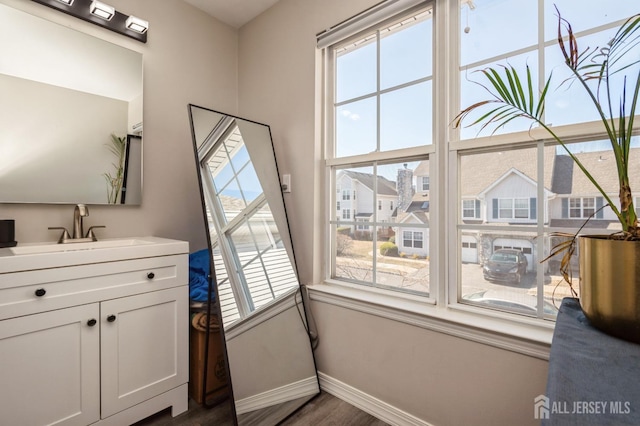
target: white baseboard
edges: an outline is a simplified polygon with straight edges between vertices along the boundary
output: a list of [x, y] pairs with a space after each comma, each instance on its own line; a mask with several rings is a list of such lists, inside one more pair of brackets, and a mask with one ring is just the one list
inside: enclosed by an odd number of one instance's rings
[[318, 381], [314, 375], [308, 378], [279, 388], [274, 389], [236, 401], [235, 405], [237, 415], [268, 407], [302, 397], [315, 395], [319, 392], [318, 387]]
[[385, 402], [380, 400], [329, 376], [321, 372], [318, 372], [321, 389], [354, 406], [391, 425], [400, 426], [433, 426], [428, 423]]

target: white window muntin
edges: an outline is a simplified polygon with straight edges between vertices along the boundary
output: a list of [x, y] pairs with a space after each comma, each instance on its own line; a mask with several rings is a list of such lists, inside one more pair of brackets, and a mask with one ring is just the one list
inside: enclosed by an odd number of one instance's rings
[[[426, 160], [429, 154], [433, 154], [436, 148], [430, 140], [420, 145], [383, 152], [380, 149], [380, 129], [378, 129], [377, 142], [377, 148], [373, 151], [368, 153], [337, 157], [333, 154], [335, 150], [335, 138], [329, 138], [327, 145], [327, 153], [326, 164], [329, 169], [330, 182], [335, 181], [336, 174], [340, 169], [350, 167], [372, 167], [374, 171], [378, 165]], [[372, 96], [377, 98], [388, 93], [432, 80], [432, 75], [417, 80], [381, 90], [361, 98], [345, 100], [340, 103], [334, 103], [334, 109], [353, 101], [357, 101]], [[371, 229], [386, 229], [390, 223], [383, 224], [382, 220], [378, 218], [377, 198], [374, 202], [374, 209], [371, 223]], [[329, 47], [327, 58], [329, 81], [334, 80], [333, 75], [335, 71], [335, 50]], [[333, 230], [336, 226], [357, 225], [354, 221], [350, 222], [339, 220], [328, 222]], [[327, 122], [327, 134], [335, 135], [335, 122], [331, 119]], [[329, 262], [329, 269], [327, 275], [330, 277], [334, 276], [335, 261]], [[329, 246], [328, 257], [333, 258], [335, 243], [331, 242]], [[330, 89], [327, 96], [329, 105], [333, 103], [334, 93]], [[330, 108], [326, 116], [330, 118], [336, 117]], [[355, 37], [342, 44], [347, 44], [361, 39]], [[375, 242], [377, 235], [374, 231], [372, 237]], [[376, 256], [373, 260], [375, 275], [375, 268]], [[412, 13], [419, 9], [413, 8]], [[329, 232], [332, 237], [334, 232]], [[427, 8], [422, 10], [431, 10]], [[390, 207], [391, 212], [394, 209]]]

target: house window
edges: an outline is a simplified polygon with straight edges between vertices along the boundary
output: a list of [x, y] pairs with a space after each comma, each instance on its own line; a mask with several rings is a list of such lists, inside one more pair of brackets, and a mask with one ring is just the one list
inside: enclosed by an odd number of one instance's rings
[[369, 230], [368, 220], [366, 219], [359, 219], [356, 221], [360, 224], [357, 225], [357, 229], [360, 230], [366, 231]]
[[423, 192], [429, 191], [429, 176], [422, 176], [421, 179], [421, 188]]
[[342, 200], [350, 200], [350, 191], [348, 190], [343, 190], [342, 193]]
[[[333, 72], [328, 98], [332, 112], [328, 114], [331, 128], [327, 160], [328, 174], [337, 185], [339, 175], [346, 173], [358, 180], [358, 206], [361, 211], [386, 211], [384, 200], [393, 200], [389, 207], [392, 212], [399, 204], [398, 175], [414, 170], [435, 151], [433, 144], [433, 13], [433, 6], [423, 4], [395, 16], [389, 16], [379, 24], [327, 47], [327, 59]], [[411, 278], [404, 273], [401, 265], [379, 261], [376, 255], [367, 260], [346, 259], [350, 253], [329, 252], [331, 266], [329, 278], [363, 284], [363, 288], [378, 287], [388, 290], [428, 295], [428, 283], [407, 284]], [[360, 251], [366, 253], [378, 253], [379, 237], [389, 238], [389, 225], [381, 221], [387, 216], [377, 213], [368, 224], [373, 241], [354, 241], [354, 244], [368, 245]], [[328, 220], [331, 236], [337, 237], [337, 221]], [[430, 227], [426, 216], [422, 215], [421, 222], [412, 227]], [[398, 217], [406, 217], [409, 213], [398, 208]], [[407, 190], [411, 190], [413, 178], [409, 178]], [[417, 243], [426, 246], [428, 241], [421, 241]]]
[[340, 201], [338, 201], [336, 202], [337, 208], [336, 210], [339, 211], [341, 210], [340, 205]]
[[347, 220], [351, 218], [351, 213], [350, 209], [346, 209], [342, 210], [342, 219], [347, 219]]
[[595, 210], [595, 197], [590, 197], [588, 198], [569, 198], [569, 217], [574, 218], [587, 218], [594, 214]]
[[[544, 285], [551, 277], [537, 264], [548, 255], [550, 232], [573, 226], [561, 217], [561, 200], [578, 196], [578, 187], [593, 191], [578, 175], [580, 171], [550, 136], [531, 128], [531, 122], [517, 118], [498, 129], [476, 126], [451, 129], [451, 113], [488, 98], [486, 91], [472, 81], [484, 82], [477, 70], [509, 64], [521, 74], [527, 64], [537, 85], [533, 93], [539, 93], [546, 76], [553, 70], [555, 87], [570, 77], [561, 60], [556, 42], [558, 24], [553, 2], [505, 0], [499, 3], [461, 0], [458, 8], [443, 0], [396, 16], [389, 15], [369, 28], [359, 27], [343, 32], [355, 20], [339, 26], [345, 38], [321, 44], [327, 78], [324, 86], [326, 151], [327, 200], [337, 197], [333, 190], [342, 171], [358, 176], [358, 208], [376, 212], [380, 198], [394, 195], [397, 215], [393, 217], [397, 243], [429, 250], [430, 256], [422, 276], [448, 278], [424, 280], [439, 291], [438, 303], [471, 305], [490, 316], [493, 312], [474, 300], [479, 292], [491, 289], [507, 300], [515, 292], [524, 308], [507, 310], [543, 319], [552, 319], [530, 294], [544, 294]], [[334, 283], [362, 284], [363, 291], [376, 287], [376, 294], [391, 290], [430, 297], [429, 286], [419, 289], [420, 279], [403, 287], [401, 268], [394, 275], [392, 263], [374, 256], [362, 261], [336, 251], [335, 244], [326, 244], [327, 279]], [[576, 83], [560, 90], [548, 90], [545, 121], [561, 128], [573, 143], [589, 144], [584, 154], [604, 149], [601, 135], [582, 123], [599, 119], [581, 106], [588, 103]], [[580, 24], [579, 41], [592, 47], [604, 46], [623, 20], [637, 12], [631, 2], [602, 3], [562, 2], [562, 16]], [[485, 280], [482, 266], [495, 246], [522, 247], [529, 266], [520, 287]], [[429, 192], [430, 211], [406, 211], [415, 192]], [[420, 170], [413, 189], [399, 193], [399, 170]], [[377, 253], [377, 234], [383, 226], [377, 214], [371, 220], [372, 239], [361, 252]], [[476, 253], [465, 250], [466, 262], [462, 262], [462, 234], [477, 236]], [[337, 238], [338, 217], [326, 221], [328, 236]], [[423, 178], [428, 168], [418, 168], [424, 161], [432, 165], [428, 181]], [[453, 20], [447, 23], [437, 6], [447, 5], [446, 15]], [[505, 25], [519, 36], [505, 38]], [[443, 44], [434, 50], [434, 33]], [[422, 239], [415, 238], [412, 232], [421, 232]], [[358, 260], [359, 269], [349, 268]]]
[[603, 206], [604, 202], [604, 197], [571, 197], [567, 198], [562, 198], [562, 217], [572, 219], [586, 219], [590, 218], [595, 219], [602, 219], [604, 216]]
[[423, 248], [423, 231], [414, 232], [416, 231], [403, 231], [403, 247], [408, 248]]
[[529, 218], [529, 198], [524, 199], [520, 198], [518, 199], [514, 199], [514, 218], [519, 219], [524, 219]]
[[463, 219], [477, 219], [481, 218], [480, 213], [480, 200], [462, 200], [462, 210], [463, 208], [462, 215]]
[[518, 198], [512, 199], [497, 199], [498, 211], [498, 218], [503, 219], [528, 219], [530, 209], [529, 204], [530, 200], [527, 198]]

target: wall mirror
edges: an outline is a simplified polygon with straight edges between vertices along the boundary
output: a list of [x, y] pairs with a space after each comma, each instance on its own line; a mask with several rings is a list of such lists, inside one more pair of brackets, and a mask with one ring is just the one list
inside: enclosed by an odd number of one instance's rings
[[294, 256], [269, 126], [190, 104], [189, 110], [204, 213], [214, 274], [217, 310], [222, 322], [236, 419], [239, 425], [275, 425], [320, 392]]
[[[142, 192], [142, 54], [7, 6], [0, 4], [0, 128], [0, 202], [33, 203], [140, 204]], [[117, 137], [121, 143], [115, 147], [112, 135]]]

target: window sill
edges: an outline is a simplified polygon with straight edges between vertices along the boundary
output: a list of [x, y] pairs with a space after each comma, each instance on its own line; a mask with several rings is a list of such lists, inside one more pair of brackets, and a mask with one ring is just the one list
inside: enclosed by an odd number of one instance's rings
[[360, 288], [327, 282], [308, 286], [310, 300], [326, 303], [400, 322], [526, 355], [548, 361], [550, 348], [555, 323], [465, 305], [454, 305], [447, 307], [438, 306], [433, 299], [426, 299], [413, 296]]

